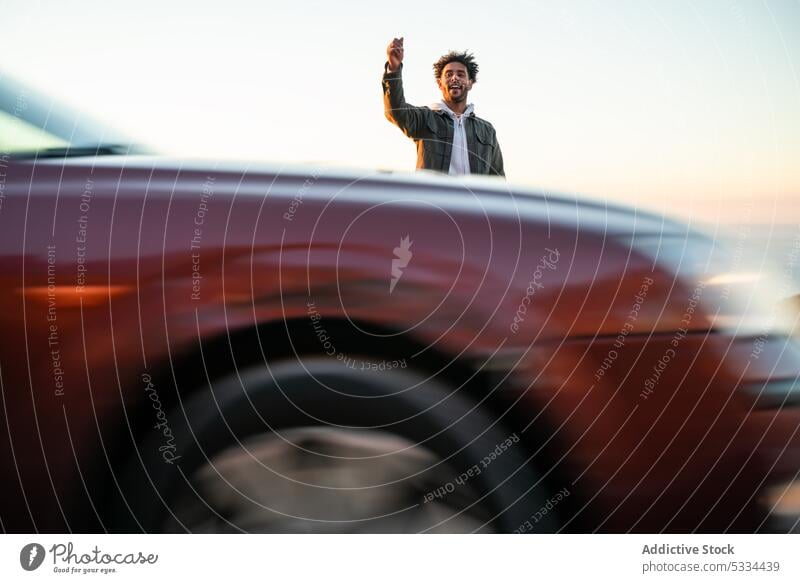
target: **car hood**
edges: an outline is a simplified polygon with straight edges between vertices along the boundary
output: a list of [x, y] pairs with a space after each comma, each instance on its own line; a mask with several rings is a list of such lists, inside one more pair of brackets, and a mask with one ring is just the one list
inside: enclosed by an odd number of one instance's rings
[[229, 181], [238, 196], [264, 196], [263, 184], [290, 183], [302, 184], [312, 179], [317, 188], [307, 191], [307, 196], [329, 196], [332, 191], [341, 199], [372, 197], [424, 196], [425, 201], [448, 208], [458, 207], [491, 214], [546, 217], [549, 224], [578, 224], [582, 229], [602, 232], [606, 235], [650, 234], [687, 236], [689, 228], [684, 222], [641, 208], [590, 198], [584, 195], [533, 188], [512, 183], [496, 177], [472, 176], [453, 177], [436, 172], [424, 171], [405, 172], [377, 169], [361, 169], [308, 165], [143, 155], [116, 155], [44, 159], [26, 162], [36, 166], [36, 175], [57, 171], [62, 181], [71, 168], [78, 171], [90, 167], [95, 178], [105, 174], [118, 181], [124, 175], [128, 180], [135, 175], [148, 176], [148, 183], [159, 176], [182, 177], [174, 193], [180, 194], [181, 186], [191, 188], [192, 180], [202, 181], [208, 175], [214, 176], [218, 186]]

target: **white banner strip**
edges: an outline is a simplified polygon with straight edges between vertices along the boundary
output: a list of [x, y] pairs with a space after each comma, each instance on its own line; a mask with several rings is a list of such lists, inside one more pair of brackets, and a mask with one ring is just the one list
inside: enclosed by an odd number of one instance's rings
[[788, 535], [483, 535], [79, 535], [5, 535], [1, 537], [0, 580], [9, 582], [58, 580], [87, 581], [167, 581], [172, 577], [194, 576], [203, 581], [315, 581], [357, 583], [431, 581], [435, 578], [459, 583], [496, 580], [523, 581], [585, 577], [587, 581], [679, 580], [684, 581], [798, 581], [798, 538]]

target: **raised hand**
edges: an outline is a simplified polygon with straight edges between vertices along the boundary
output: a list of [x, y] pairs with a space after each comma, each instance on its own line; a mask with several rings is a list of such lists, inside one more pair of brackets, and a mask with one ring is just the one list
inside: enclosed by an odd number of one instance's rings
[[389, 70], [393, 72], [399, 69], [404, 57], [403, 37], [398, 38], [394, 38], [389, 44], [387, 48], [387, 54], [389, 65]]

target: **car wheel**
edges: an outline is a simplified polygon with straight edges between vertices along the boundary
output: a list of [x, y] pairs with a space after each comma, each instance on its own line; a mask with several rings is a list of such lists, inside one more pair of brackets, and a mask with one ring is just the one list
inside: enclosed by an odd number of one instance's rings
[[[164, 433], [154, 432], [142, 442], [122, 481], [126, 501], [122, 531], [166, 532], [512, 532], [546, 504], [545, 487], [529, 464], [523, 441], [468, 398], [438, 380], [407, 370], [357, 370], [331, 358], [305, 358], [253, 367], [228, 376], [193, 394], [167, 417], [172, 441], [166, 456]], [[536, 524], [540, 532], [557, 530], [553, 513]]]

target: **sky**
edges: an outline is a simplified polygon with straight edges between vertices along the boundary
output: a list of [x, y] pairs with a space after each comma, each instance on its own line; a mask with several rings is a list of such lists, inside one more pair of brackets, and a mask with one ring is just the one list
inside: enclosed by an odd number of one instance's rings
[[766, 221], [788, 220], [784, 209], [800, 207], [800, 141], [800, 0], [616, 0], [486, 1], [381, 3], [363, 1], [223, 2], [140, 0], [136, 2], [0, 0], [0, 70], [23, 80], [165, 152], [190, 157], [306, 162], [371, 169], [410, 170], [415, 164], [414, 144], [384, 118], [380, 81], [387, 45], [394, 36], [405, 38], [404, 82], [408, 102], [427, 106], [440, 99], [431, 64], [447, 50], [472, 50], [481, 68], [470, 97], [478, 114], [495, 125], [510, 182], [541, 188], [650, 205], [658, 209], [734, 217], [742, 207]]

